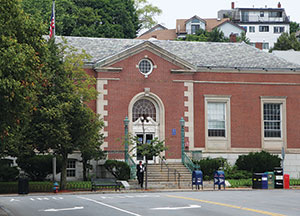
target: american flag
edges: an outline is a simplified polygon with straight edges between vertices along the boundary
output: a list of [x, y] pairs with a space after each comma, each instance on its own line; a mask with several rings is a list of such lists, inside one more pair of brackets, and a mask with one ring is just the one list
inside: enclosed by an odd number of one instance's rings
[[53, 0], [52, 11], [50, 23], [49, 35], [50, 39], [54, 36], [55, 36], [55, 0]]

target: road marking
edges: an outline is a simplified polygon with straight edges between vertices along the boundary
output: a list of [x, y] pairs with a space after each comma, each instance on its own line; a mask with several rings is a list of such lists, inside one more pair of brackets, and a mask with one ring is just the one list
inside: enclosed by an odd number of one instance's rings
[[284, 216], [286, 215], [275, 213], [269, 212], [261, 210], [259, 210], [238, 206], [222, 203], [210, 201], [198, 199], [186, 197], [177, 196], [171, 195], [166, 195], [169, 197], [182, 199], [196, 201], [210, 204], [222, 206], [238, 209], [248, 211], [254, 212], [267, 215], [276, 216]]
[[150, 210], [177, 210], [186, 209], [197, 208], [201, 208], [201, 206], [197, 205], [189, 205], [191, 206], [181, 207], [167, 207], [153, 208]]
[[111, 208], [115, 209], [119, 211], [124, 212], [128, 214], [130, 214], [136, 216], [141, 216], [141, 215], [131, 212], [130, 212], [126, 210], [121, 209], [117, 207], [113, 206], [100, 202], [99, 201], [84, 197], [78, 197], [78, 198], [87, 200], [101, 205]]
[[78, 210], [84, 209], [84, 207], [74, 207], [72, 208], [57, 209], [49, 209], [43, 210], [41, 211], [50, 212], [54, 212], [63, 211]]
[[49, 200], [49, 198], [45, 197], [41, 198], [35, 198], [38, 200]]
[[16, 199], [11, 199], [10, 202], [19, 201], [21, 201]]

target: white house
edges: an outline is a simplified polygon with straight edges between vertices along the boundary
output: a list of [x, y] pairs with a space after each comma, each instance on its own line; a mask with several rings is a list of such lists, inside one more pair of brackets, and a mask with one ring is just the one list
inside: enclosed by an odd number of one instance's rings
[[284, 32], [289, 32], [289, 18], [286, 14], [280, 3], [278, 3], [277, 8], [268, 8], [267, 6], [264, 8], [236, 8], [233, 1], [231, 10], [222, 10], [218, 11], [218, 18], [230, 18], [232, 22], [236, 23], [242, 27], [246, 30], [246, 36], [249, 38], [252, 45], [260, 49], [267, 50], [274, 46], [274, 44], [279, 36]]

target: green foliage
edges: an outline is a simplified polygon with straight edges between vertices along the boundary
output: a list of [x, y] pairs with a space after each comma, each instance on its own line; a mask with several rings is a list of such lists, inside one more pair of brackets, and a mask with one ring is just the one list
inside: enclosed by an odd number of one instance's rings
[[252, 178], [252, 173], [248, 171], [244, 170], [239, 170], [238, 171], [237, 166], [227, 166], [225, 169], [225, 173], [226, 179], [247, 179]]
[[224, 165], [226, 161], [224, 158], [213, 158], [213, 159], [208, 157], [208, 158], [203, 159], [198, 161], [193, 161], [195, 165], [200, 165], [200, 168], [203, 173], [204, 180], [209, 180], [213, 179], [213, 176], [214, 172], [218, 170], [222, 167], [224, 167]]
[[276, 155], [272, 155], [269, 153], [265, 151], [260, 151], [262, 152], [256, 152], [254, 153], [252, 152], [247, 155], [240, 155], [236, 162], [236, 165], [239, 170], [245, 170], [250, 172], [253, 173], [258, 172], [256, 173], [261, 173], [274, 170], [274, 167], [280, 167], [280, 165], [281, 159]]
[[137, 150], [142, 156], [146, 156], [146, 158], [150, 158], [160, 156], [161, 152], [165, 151], [168, 148], [164, 146], [164, 141], [160, 141], [157, 137], [155, 138], [149, 142], [144, 144], [138, 141], [136, 141], [140, 143], [136, 146]]
[[[29, 156], [25, 155], [27, 156], [22, 156], [18, 157], [17, 162], [18, 166], [28, 175], [31, 180], [36, 181], [43, 181], [48, 176], [46, 175], [52, 174], [52, 162], [53, 156], [51, 155], [35, 155]], [[57, 167], [57, 172], [61, 172], [61, 160], [59, 157], [56, 159]]]
[[252, 178], [248, 178], [250, 179], [238, 179], [240, 180], [234, 179], [230, 179], [228, 180], [231, 186], [230, 186], [231, 188], [246, 187], [252, 187]]
[[19, 139], [23, 139], [20, 136], [20, 127], [26, 125], [30, 116], [36, 105], [37, 101], [37, 93], [40, 89], [42, 81], [44, 78], [42, 73], [45, 69], [45, 60], [47, 57], [47, 43], [42, 37], [42, 29], [39, 23], [30, 18], [22, 11], [18, 0], [0, 0], [0, 62], [0, 114], [1, 118], [0, 125], [0, 155], [11, 155], [13, 149], [15, 149]]
[[0, 173], [1, 173], [0, 177], [0, 181], [12, 181], [16, 180], [17, 177], [19, 173], [19, 169], [18, 171], [17, 167], [13, 167], [11, 166], [12, 162], [12, 160], [6, 159], [1, 159], [0, 162]]
[[245, 42], [246, 44], [250, 44], [250, 39], [246, 37], [246, 33], [244, 31], [243, 33], [242, 31], [241, 36], [237, 36], [237, 42]]
[[158, 7], [148, 3], [147, 0], [134, 0], [136, 11], [136, 13], [139, 19], [139, 21], [141, 24], [141, 29], [148, 29], [152, 27], [157, 24], [157, 21], [153, 18], [156, 16], [160, 15], [162, 12], [162, 10], [158, 8]]
[[128, 180], [130, 177], [130, 168], [126, 162], [114, 160], [107, 160], [104, 165], [105, 168], [118, 180]]
[[229, 42], [229, 39], [225, 37], [223, 32], [220, 30], [216, 28], [212, 30], [214, 31], [209, 32], [202, 29], [198, 30], [199, 31], [195, 34], [190, 34], [185, 37], [187, 38], [179, 39], [178, 40], [192, 41], [207, 42]]
[[[121, 38], [135, 38], [136, 34], [140, 27], [138, 17], [133, 0], [56, 0], [56, 34], [64, 36], [75, 36], [98, 37]], [[51, 14], [52, 0], [23, 0], [22, 2], [25, 12], [31, 14], [36, 20], [42, 20], [45, 25], [44, 33], [48, 34], [49, 25]]]
[[295, 33], [300, 30], [300, 24], [296, 22], [291, 21], [290, 24], [290, 34]]
[[296, 51], [300, 51], [300, 43], [297, 39], [295, 33], [289, 34], [285, 32], [281, 34], [281, 35], [277, 40], [277, 41], [274, 45], [274, 47], [269, 51], [272, 52], [272, 50], [287, 50], [294, 49]]

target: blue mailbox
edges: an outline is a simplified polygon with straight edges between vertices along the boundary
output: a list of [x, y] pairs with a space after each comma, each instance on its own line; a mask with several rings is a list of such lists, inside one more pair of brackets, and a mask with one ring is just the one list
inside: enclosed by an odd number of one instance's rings
[[221, 189], [221, 185], [223, 185], [225, 190], [225, 174], [224, 171], [215, 171], [214, 174], [214, 188], [215, 190], [215, 185], [217, 185], [219, 190]]
[[194, 185], [196, 186], [196, 189], [200, 189], [200, 185], [201, 185], [203, 190], [203, 175], [202, 171], [198, 170], [194, 171], [193, 170], [192, 177], [192, 190]]

